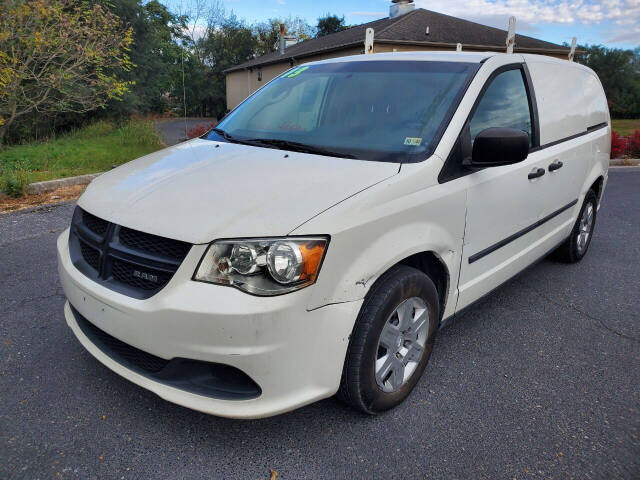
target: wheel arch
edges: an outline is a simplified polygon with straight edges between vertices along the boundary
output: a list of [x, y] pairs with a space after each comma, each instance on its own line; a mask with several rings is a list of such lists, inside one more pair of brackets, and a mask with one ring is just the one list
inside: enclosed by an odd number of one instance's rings
[[590, 189], [594, 191], [596, 195], [598, 203], [599, 204], [601, 200], [604, 186], [604, 177], [605, 176], [601, 175], [591, 184]]
[[396, 265], [406, 265], [418, 269], [424, 273], [434, 282], [438, 295], [440, 311], [440, 318], [441, 320], [445, 309], [449, 291], [450, 279], [449, 271], [445, 263], [437, 253], [432, 251], [423, 251], [409, 256], [396, 263]]

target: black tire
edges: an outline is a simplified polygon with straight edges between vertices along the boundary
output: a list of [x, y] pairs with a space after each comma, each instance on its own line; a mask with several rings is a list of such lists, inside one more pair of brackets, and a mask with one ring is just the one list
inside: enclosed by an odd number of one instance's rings
[[[394, 407], [403, 401], [411, 392], [419, 380], [429, 360], [439, 322], [439, 307], [438, 294], [433, 281], [421, 271], [404, 265], [400, 265], [392, 268], [377, 280], [368, 293], [356, 321], [347, 352], [338, 397], [353, 408], [369, 414], [376, 414]], [[375, 363], [380, 351], [379, 341], [382, 330], [402, 302], [416, 297], [423, 300], [429, 315], [429, 321], [424, 348], [420, 361], [414, 366], [414, 370], [397, 391], [385, 392], [376, 381]]]
[[[586, 255], [592, 238], [596, 223], [598, 200], [594, 190], [589, 190], [585, 197], [584, 201], [570, 235], [560, 247], [555, 251], [553, 255], [557, 260], [568, 263], [574, 263], [579, 261]], [[593, 219], [591, 223], [590, 233], [587, 238], [585, 246], [581, 249], [578, 246], [578, 237], [580, 234], [580, 227], [582, 218], [585, 211], [591, 204], [593, 215]]]

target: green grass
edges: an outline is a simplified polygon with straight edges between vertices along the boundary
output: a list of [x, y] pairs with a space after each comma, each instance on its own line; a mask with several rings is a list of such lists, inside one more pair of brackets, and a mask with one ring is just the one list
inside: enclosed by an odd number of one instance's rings
[[612, 129], [620, 135], [625, 136], [632, 134], [636, 130], [640, 130], [640, 119], [619, 119], [617, 120], [612, 120]]
[[18, 196], [23, 193], [25, 186], [29, 183], [109, 170], [113, 165], [119, 165], [165, 147], [150, 121], [134, 120], [120, 125], [104, 121], [100, 121], [46, 142], [36, 142], [6, 148], [0, 151], [0, 189], [11, 195]]

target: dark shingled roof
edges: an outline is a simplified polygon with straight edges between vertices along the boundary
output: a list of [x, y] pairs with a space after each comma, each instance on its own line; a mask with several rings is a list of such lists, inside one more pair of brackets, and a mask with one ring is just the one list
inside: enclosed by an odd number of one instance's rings
[[[374, 28], [374, 43], [387, 43], [431, 46], [446, 45], [451, 47], [458, 43], [462, 43], [465, 49], [485, 50], [499, 48], [506, 48], [506, 31], [424, 9], [416, 9], [406, 14], [393, 18], [385, 18], [353, 27], [343, 31], [317, 38], [310, 39], [288, 47], [282, 55], [279, 51], [261, 56], [227, 70], [227, 72], [253, 67], [257, 67], [293, 59], [297, 59], [360, 45], [364, 46], [365, 32], [367, 28]], [[570, 48], [526, 36], [516, 34], [515, 51], [531, 53], [568, 53]], [[429, 35], [425, 34], [429, 26]]]

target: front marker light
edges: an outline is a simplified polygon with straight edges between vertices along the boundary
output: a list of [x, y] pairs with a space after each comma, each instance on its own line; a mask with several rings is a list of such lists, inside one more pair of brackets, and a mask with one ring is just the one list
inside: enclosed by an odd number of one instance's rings
[[252, 294], [264, 296], [278, 295], [298, 290], [312, 284], [316, 281], [328, 243], [328, 237], [286, 237], [278, 238], [223, 240], [214, 242], [208, 247], [193, 276], [193, 280], [223, 285], [231, 286]]

